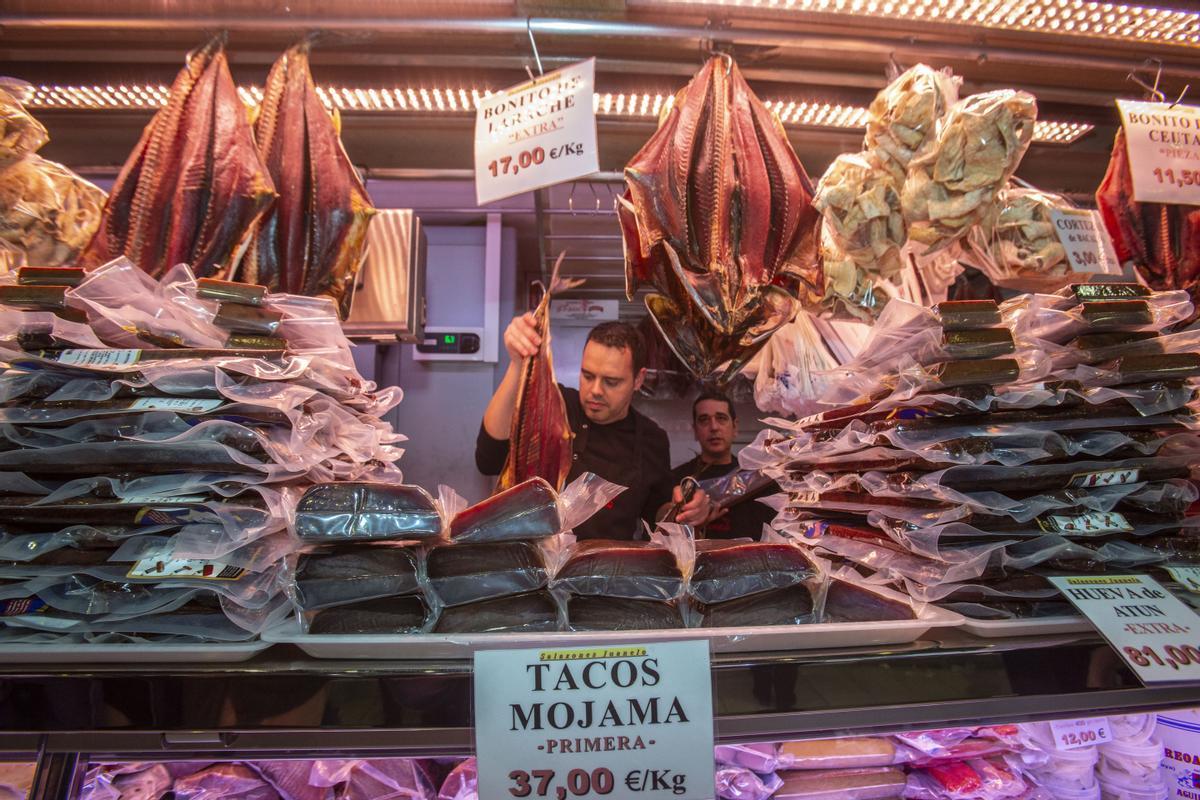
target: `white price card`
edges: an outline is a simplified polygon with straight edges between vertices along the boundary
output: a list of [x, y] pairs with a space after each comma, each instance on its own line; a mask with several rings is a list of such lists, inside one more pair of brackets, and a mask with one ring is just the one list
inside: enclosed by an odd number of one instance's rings
[[1200, 205], [1200, 107], [1141, 101], [1116, 100], [1124, 131], [1133, 184], [1134, 200], [1139, 203], [1152, 203]]
[[102, 350], [98, 349], [65, 349], [58, 354], [57, 361], [62, 364], [86, 367], [121, 367], [136, 364], [140, 358], [142, 351], [135, 349]]
[[1104, 717], [1055, 721], [1049, 722], [1054, 737], [1056, 750], [1070, 750], [1112, 742], [1112, 737], [1108, 719]]
[[595, 114], [593, 105], [595, 60], [589, 59], [479, 99], [476, 115], [474, 154], [477, 203], [481, 205], [535, 189], [590, 175], [599, 169]]
[[474, 703], [479, 798], [520, 798], [560, 800], [571, 798], [694, 800], [714, 797], [712, 694], [708, 644], [705, 640], [630, 645], [478, 651], [474, 660]]
[[1196, 567], [1178, 566], [1169, 566], [1164, 567], [1174, 580], [1188, 590], [1194, 593], [1200, 593], [1200, 568]]
[[196, 413], [205, 413], [210, 412], [220, 407], [224, 401], [217, 399], [189, 398], [175, 397], [146, 397], [133, 400], [129, 406], [130, 410], [151, 411], [176, 411]]
[[1110, 237], [1097, 212], [1079, 209], [1051, 209], [1050, 216], [1055, 232], [1066, 253], [1070, 269], [1075, 272], [1102, 274], [1120, 274], [1122, 270]]
[[1090, 577], [1054, 577], [1048, 578], [1076, 608], [1088, 618], [1143, 683], [1200, 681], [1200, 617], [1153, 579], [1144, 575], [1106, 575]]
[[127, 574], [128, 578], [137, 579], [190, 578], [200, 580], [237, 580], [246, 570], [220, 562], [201, 559], [184, 559], [167, 557], [147, 556], [136, 562]]

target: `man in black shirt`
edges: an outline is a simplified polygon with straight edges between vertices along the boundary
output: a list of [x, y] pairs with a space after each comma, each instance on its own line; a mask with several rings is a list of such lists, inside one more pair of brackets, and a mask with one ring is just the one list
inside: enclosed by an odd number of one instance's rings
[[[573, 461], [567, 482], [588, 471], [627, 489], [575, 531], [577, 538], [634, 539], [639, 533], [642, 520], [652, 523], [682, 497], [671, 476], [668, 436], [657, 424], [631, 407], [632, 398], [645, 377], [645, 349], [639, 332], [628, 324], [608, 321], [591, 330], [582, 356], [579, 391], [560, 386], [574, 438]], [[484, 475], [499, 475], [508, 456], [511, 422], [525, 360], [535, 355], [541, 340], [532, 313], [516, 317], [505, 331], [504, 340], [511, 362], [486, 410], [477, 440], [476, 465]], [[683, 524], [700, 524], [709, 517], [710, 504], [704, 492], [697, 492], [688, 503], [681, 506], [675, 520]]]
[[[693, 426], [695, 437], [701, 448], [698, 456], [676, 468], [673, 472], [675, 484], [690, 476], [701, 481], [725, 476], [740, 468], [732, 453], [732, 444], [737, 432], [736, 412], [727, 396], [718, 392], [708, 391], [701, 394], [693, 403]], [[773, 520], [776, 512], [756, 499], [780, 492], [778, 485], [774, 482], [754, 493], [728, 508], [727, 512], [710, 520], [702, 533], [709, 539], [751, 538], [757, 540], [761, 538], [762, 527]]]

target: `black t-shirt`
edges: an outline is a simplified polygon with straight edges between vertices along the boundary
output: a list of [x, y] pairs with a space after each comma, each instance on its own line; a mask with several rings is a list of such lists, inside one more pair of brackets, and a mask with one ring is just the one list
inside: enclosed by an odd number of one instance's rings
[[[749, 538], [760, 541], [764, 524], [770, 524], [776, 515], [775, 510], [757, 500], [781, 491], [777, 483], [773, 482], [731, 506], [726, 514], [708, 524], [704, 531], [704, 537], [710, 539]], [[676, 486], [686, 477], [690, 476], [700, 481], [722, 477], [740, 469], [736, 459], [727, 464], [714, 465], [708, 464], [702, 466], [698, 456], [672, 470], [673, 482]]]
[[[578, 539], [601, 538], [630, 540], [639, 536], [643, 519], [653, 524], [658, 508], [670, 501], [673, 485], [670, 468], [669, 440], [665, 432], [649, 418], [632, 408], [626, 417], [616, 422], [602, 425], [590, 421], [583, 411], [578, 391], [560, 385], [574, 437], [573, 460], [567, 483], [585, 472], [592, 472], [604, 479], [628, 488], [574, 531]], [[497, 476], [502, 470], [509, 452], [509, 441], [492, 438], [481, 425], [477, 440], [476, 463], [480, 473]]]

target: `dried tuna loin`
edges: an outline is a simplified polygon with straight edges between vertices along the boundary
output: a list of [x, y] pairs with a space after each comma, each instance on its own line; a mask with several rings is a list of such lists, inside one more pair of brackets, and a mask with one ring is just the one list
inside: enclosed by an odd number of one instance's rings
[[555, 377], [550, 341], [550, 298], [555, 293], [576, 287], [583, 282], [559, 279], [559, 272], [565, 252], [555, 262], [550, 285], [533, 313], [541, 336], [538, 353], [526, 360], [511, 421], [508, 457], [497, 483], [497, 492], [503, 491], [532, 478], [541, 478], [557, 491], [561, 491], [570, 470], [574, 434], [570, 426], [564, 401]]
[[330, 295], [338, 304], [343, 317], [348, 316], [355, 279], [365, 254], [367, 227], [375, 209], [340, 140], [340, 119], [335, 111], [331, 116], [320, 100], [309, 67], [308, 42], [288, 49], [272, 67], [255, 129], [259, 152], [279, 190], [279, 201], [260, 221], [241, 268], [241, 280], [265, 285], [272, 290], [308, 295]]
[[93, 268], [123, 255], [156, 278], [176, 264], [186, 262], [199, 277], [226, 275], [240, 254], [252, 226], [274, 199], [274, 186], [258, 154], [245, 111], [230, 74], [220, 37], [190, 55], [174, 83], [166, 106], [154, 116], [119, 175], [104, 210], [99, 229], [79, 259], [82, 267]]
[[631, 299], [640, 286], [650, 284], [656, 291], [646, 298], [647, 307], [668, 344], [697, 377], [722, 381], [729, 380], [777, 328], [795, 316], [796, 299], [777, 284], [786, 279], [804, 289], [805, 299], [816, 299], [822, 287], [815, 245], [816, 211], [811, 207], [812, 186], [779, 123], [748, 87], [736, 65], [726, 57], [713, 57], [677, 97], [657, 131], [625, 168], [627, 191], [617, 204], [625, 248], [627, 293]]

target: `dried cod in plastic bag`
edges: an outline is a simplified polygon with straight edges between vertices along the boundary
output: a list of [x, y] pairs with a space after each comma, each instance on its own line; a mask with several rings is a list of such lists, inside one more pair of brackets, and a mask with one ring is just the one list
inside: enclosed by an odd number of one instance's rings
[[106, 195], [102, 190], [61, 165], [33, 154], [0, 171], [0, 248], [8, 248], [22, 255], [25, 263], [38, 266], [56, 266], [73, 263], [98, 228]]
[[923, 64], [917, 64], [899, 76], [879, 93], [868, 109], [869, 116], [864, 145], [894, 177], [898, 185], [903, 183], [909, 163], [924, 152], [935, 140], [937, 123], [958, 100], [958, 86], [962, 81], [945, 71], [935, 70]]
[[939, 128], [936, 142], [928, 153], [911, 161], [901, 198], [910, 239], [933, 250], [943, 248], [964, 236], [971, 226], [984, 219], [996, 197], [1018, 166], [1032, 138], [1037, 114], [1036, 99], [1028, 93], [1011, 90], [1001, 90], [971, 96], [960, 102], [949, 112]]
[[0, 78], [0, 168], [5, 168], [14, 162], [39, 150], [49, 139], [47, 131], [23, 106], [30, 86], [19, 80], [8, 78]]
[[1026, 274], [1059, 275], [1070, 271], [1068, 255], [1055, 230], [1052, 212], [1072, 209], [1071, 204], [1060, 196], [1038, 190], [1010, 186], [1001, 191], [991, 212], [985, 220], [969, 234], [971, 245], [979, 257], [981, 270], [993, 281], [1003, 280]]

